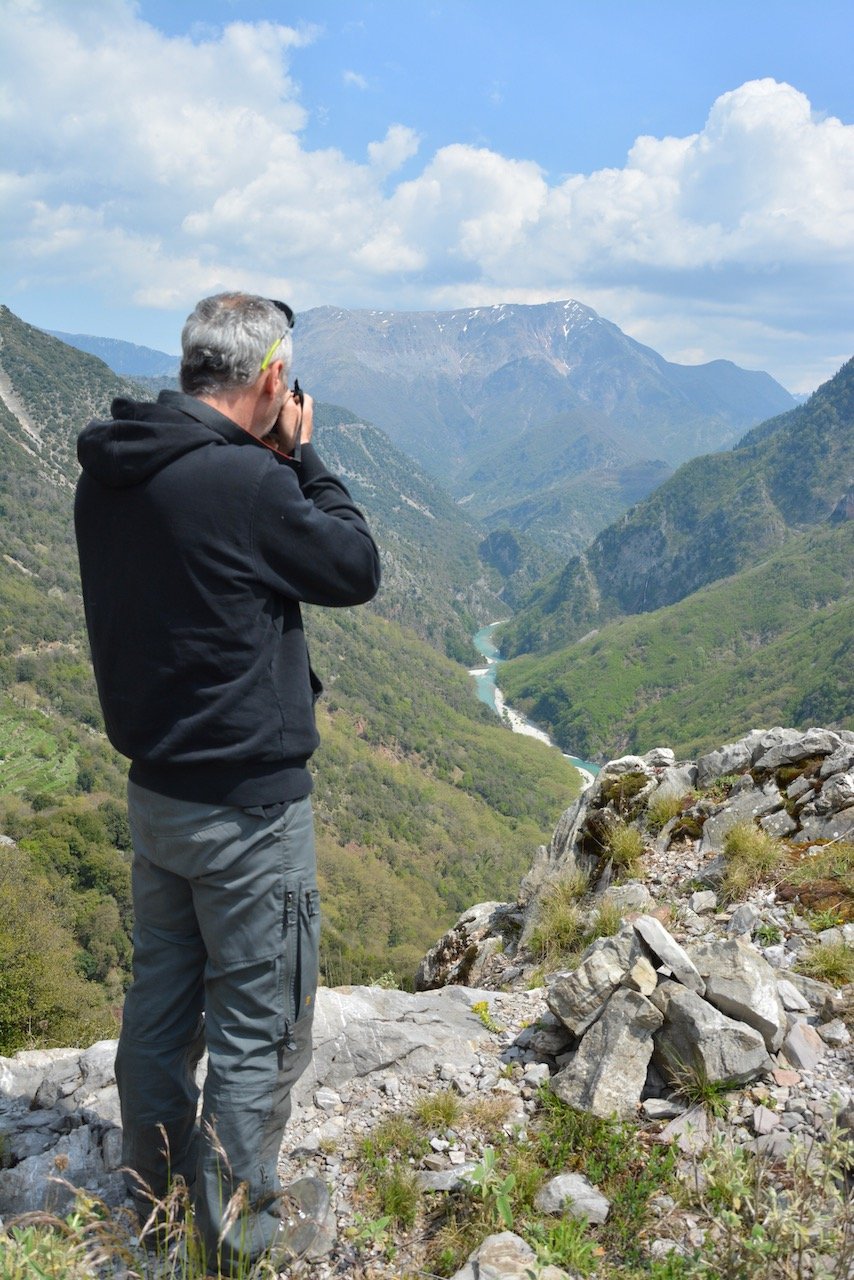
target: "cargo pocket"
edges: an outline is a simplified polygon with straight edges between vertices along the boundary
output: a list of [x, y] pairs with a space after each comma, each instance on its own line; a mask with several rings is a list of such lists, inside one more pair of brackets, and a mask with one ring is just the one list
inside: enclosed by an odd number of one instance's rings
[[284, 946], [283, 997], [284, 1014], [287, 1028], [313, 1011], [318, 979], [320, 920], [320, 907], [319, 892], [314, 884], [291, 884], [285, 887], [283, 919]]
[[298, 934], [297, 940], [298, 954], [294, 980], [294, 999], [295, 1021], [313, 1012], [318, 982], [320, 923], [320, 901], [318, 888], [301, 886], [299, 895]]

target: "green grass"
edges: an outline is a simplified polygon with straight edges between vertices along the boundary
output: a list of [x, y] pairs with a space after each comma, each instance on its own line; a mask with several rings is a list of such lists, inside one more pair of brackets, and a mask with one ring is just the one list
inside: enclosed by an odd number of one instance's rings
[[685, 806], [685, 798], [669, 792], [659, 796], [654, 796], [647, 807], [646, 814], [646, 824], [653, 833], [659, 833], [667, 823], [680, 814]]
[[587, 878], [581, 872], [575, 871], [558, 878], [544, 890], [537, 905], [537, 922], [531, 934], [530, 945], [535, 954], [551, 962], [578, 949], [585, 935], [587, 924], [587, 913], [578, 905], [588, 886]]
[[[674, 1147], [655, 1144], [650, 1133], [629, 1122], [600, 1119], [573, 1110], [544, 1087], [524, 1139], [506, 1137], [495, 1112], [496, 1129], [474, 1135], [464, 1107], [454, 1121], [468, 1150], [478, 1152], [478, 1165], [466, 1188], [440, 1196], [424, 1196], [417, 1187], [415, 1171], [425, 1147], [418, 1142], [424, 1107], [386, 1118], [359, 1147], [355, 1168], [359, 1176], [353, 1225], [348, 1231], [350, 1275], [379, 1277], [452, 1276], [488, 1234], [510, 1227], [536, 1250], [535, 1271], [551, 1264], [587, 1280], [793, 1280], [847, 1280], [854, 1258], [854, 1200], [845, 1192], [844, 1171], [854, 1160], [854, 1143], [833, 1129], [808, 1149], [794, 1142], [783, 1169], [773, 1167], [727, 1135], [716, 1134], [707, 1150], [686, 1161]], [[155, 1207], [163, 1224], [150, 1257], [136, 1241], [133, 1221], [82, 1192], [65, 1219], [42, 1214], [0, 1229], [0, 1280], [101, 1280], [119, 1274], [144, 1280], [224, 1280], [214, 1263], [207, 1270], [191, 1234], [192, 1210], [180, 1185], [169, 1200]], [[554, 1174], [579, 1171], [610, 1200], [610, 1211], [604, 1225], [541, 1214], [535, 1207], [536, 1193]], [[656, 1261], [648, 1256], [651, 1240], [671, 1236], [683, 1243], [686, 1213], [707, 1238], [704, 1248]], [[264, 1261], [243, 1272], [237, 1280], [274, 1280]], [[652, 1202], [669, 1196], [677, 1207], [662, 1218]], [[450, 1113], [438, 1102], [433, 1115]]]
[[619, 822], [610, 828], [607, 835], [607, 851], [620, 878], [631, 878], [639, 872], [644, 848], [644, 837], [638, 827], [624, 822]]
[[461, 1114], [461, 1101], [459, 1095], [449, 1088], [420, 1099], [414, 1109], [414, 1116], [420, 1124], [428, 1129], [443, 1132], [456, 1124]]
[[785, 882], [796, 887], [824, 880], [837, 882], [842, 896], [854, 899], [854, 842], [832, 842], [822, 845], [814, 846], [813, 851], [802, 857], [787, 870]]
[[593, 899], [582, 900], [588, 884], [587, 877], [578, 871], [557, 880], [544, 891], [537, 906], [537, 922], [531, 933], [529, 944], [531, 951], [543, 961], [546, 968], [574, 968], [583, 952], [596, 938], [611, 936], [618, 932], [623, 920], [618, 909], [611, 903], [597, 903]]
[[668, 1061], [666, 1073], [677, 1092], [691, 1105], [701, 1105], [712, 1118], [723, 1119], [728, 1114], [731, 1096], [737, 1086], [726, 1080], [711, 1080], [702, 1065]]
[[799, 956], [796, 965], [798, 971], [808, 976], [835, 986], [842, 986], [854, 982], [854, 948], [841, 941], [823, 943], [811, 948]]

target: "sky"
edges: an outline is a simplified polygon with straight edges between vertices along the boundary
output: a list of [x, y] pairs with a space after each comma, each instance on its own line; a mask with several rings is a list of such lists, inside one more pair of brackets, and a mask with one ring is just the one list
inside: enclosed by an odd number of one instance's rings
[[811, 391], [854, 353], [854, 4], [839, 0], [482, 0], [0, 0], [0, 300], [29, 323], [66, 332], [107, 335], [176, 353], [183, 319], [199, 297], [234, 287], [285, 299], [299, 311], [321, 305], [401, 311], [577, 299], [670, 359], [690, 364], [720, 358], [769, 372], [793, 392]]

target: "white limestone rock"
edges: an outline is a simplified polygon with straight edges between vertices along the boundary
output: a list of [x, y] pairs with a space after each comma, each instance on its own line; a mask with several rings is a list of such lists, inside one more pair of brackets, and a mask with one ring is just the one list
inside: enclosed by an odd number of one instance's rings
[[626, 974], [642, 952], [632, 926], [627, 926], [612, 938], [598, 939], [588, 950], [580, 965], [573, 972], [560, 976], [550, 984], [546, 996], [547, 1005], [574, 1036], [582, 1035], [597, 1019], [614, 991], [621, 985]]
[[701, 853], [722, 849], [725, 836], [732, 828], [741, 823], [754, 820], [783, 808], [783, 798], [775, 783], [770, 782], [763, 788], [750, 787], [731, 797], [714, 813], [708, 817], [703, 827], [700, 848]]
[[805, 1022], [798, 1021], [793, 1024], [782, 1045], [782, 1051], [790, 1065], [800, 1070], [812, 1071], [827, 1053], [827, 1047], [815, 1029]]
[[772, 771], [784, 765], [797, 763], [815, 756], [830, 755], [840, 747], [841, 743], [839, 736], [831, 730], [816, 728], [812, 728], [772, 747], [754, 762], [757, 769]]
[[651, 1002], [637, 992], [621, 988], [613, 994], [599, 1019], [586, 1034], [571, 1064], [552, 1078], [552, 1088], [558, 1097], [575, 1108], [605, 1118], [613, 1114], [629, 1117], [635, 1114], [645, 1082], [653, 1047], [652, 1033], [664, 1022], [662, 1015]]
[[655, 1036], [655, 1063], [666, 1076], [677, 1081], [686, 1070], [699, 1071], [708, 1082], [746, 1083], [758, 1077], [770, 1064], [764, 1041], [760, 1033], [747, 1025], [730, 1018], [693, 992], [672, 980], [660, 984], [651, 999], [663, 1015], [663, 1025]]
[[854, 805], [854, 770], [832, 776], [827, 779], [822, 787], [820, 795], [828, 804], [833, 812]]
[[572, 1218], [586, 1218], [590, 1224], [600, 1224], [606, 1221], [610, 1208], [610, 1201], [580, 1173], [568, 1173], [555, 1176], [539, 1190], [535, 1198], [535, 1207], [545, 1214], [564, 1214]]
[[702, 941], [689, 947], [689, 954], [705, 982], [705, 999], [730, 1017], [759, 1031], [769, 1052], [774, 1052], [781, 1046], [787, 1027], [786, 1013], [779, 993], [776, 973], [755, 947], [736, 939]]
[[665, 769], [651, 793], [649, 799], [650, 803], [657, 799], [674, 798], [679, 799], [691, 793], [696, 785], [697, 781], [697, 766], [690, 762], [689, 764], [673, 765]]
[[854, 805], [848, 808], [826, 816], [817, 815], [808, 817], [803, 821], [799, 839], [805, 843], [824, 840], [849, 840], [854, 838]]
[[621, 915], [642, 912], [648, 912], [655, 904], [654, 899], [645, 885], [638, 881], [628, 881], [623, 884], [612, 886], [605, 890], [601, 897], [602, 905], [614, 907]]
[[685, 986], [700, 995], [704, 993], [704, 982], [695, 965], [685, 950], [670, 934], [657, 918], [646, 915], [633, 921], [633, 927], [638, 935], [658, 960], [668, 968], [676, 979]]

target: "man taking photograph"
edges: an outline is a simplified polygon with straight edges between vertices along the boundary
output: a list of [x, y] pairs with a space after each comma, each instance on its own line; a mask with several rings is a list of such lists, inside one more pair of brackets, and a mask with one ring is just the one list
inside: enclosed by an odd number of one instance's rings
[[[116, 399], [110, 420], [91, 422], [80, 435], [75, 520], [88, 633], [107, 733], [113, 745], [131, 760], [127, 798], [133, 839], [134, 957], [116, 1063], [124, 1136], [123, 1155], [139, 1202], [163, 1196], [178, 1176], [191, 1188], [197, 1225], [208, 1252], [227, 1272], [264, 1255], [284, 1262], [309, 1250], [329, 1206], [324, 1186], [308, 1177], [281, 1191], [276, 1168], [293, 1086], [310, 1059], [320, 924], [308, 761], [318, 742], [313, 705], [322, 687], [310, 667], [299, 603], [336, 607], [361, 604], [375, 596], [380, 580], [379, 555], [364, 518], [340, 481], [325, 469], [312, 442], [312, 400], [288, 388], [293, 315], [284, 304], [236, 292], [202, 300], [184, 324], [180, 392], [163, 391], [155, 404]], [[209, 1063], [200, 1125], [195, 1067], [206, 1048]]]

